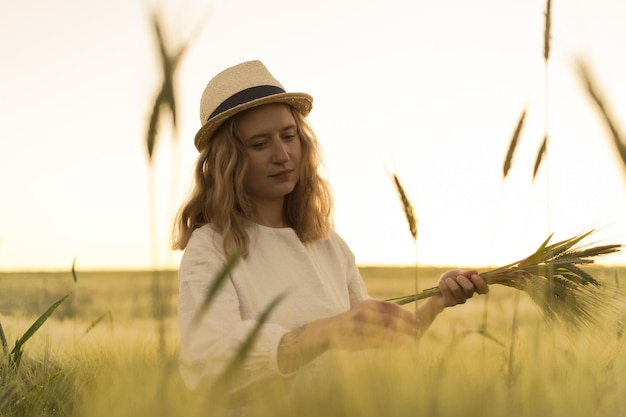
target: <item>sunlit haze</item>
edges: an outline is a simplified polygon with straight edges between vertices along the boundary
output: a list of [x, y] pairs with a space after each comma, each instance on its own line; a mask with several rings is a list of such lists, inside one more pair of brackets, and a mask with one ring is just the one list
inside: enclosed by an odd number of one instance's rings
[[[398, 0], [376, 1], [350, 0], [226, 0], [218, 1], [56, 0], [1, 1], [0, 6], [0, 220], [0, 270], [69, 269], [75, 257], [77, 269], [176, 267], [181, 253], [168, 250], [172, 219], [191, 185], [191, 173], [197, 153], [192, 140], [199, 126], [199, 98], [208, 80], [223, 68], [251, 59], [261, 59], [287, 90], [311, 93], [315, 106], [309, 118], [323, 147], [326, 173], [335, 193], [335, 226], [362, 265], [381, 264], [485, 266], [511, 262], [526, 256], [551, 233], [563, 239], [590, 228], [601, 228], [595, 239], [626, 244], [626, 171], [614, 150], [607, 130], [584, 91], [573, 64], [577, 56], [588, 61], [624, 133], [626, 128], [626, 61], [622, 55], [626, 39], [626, 2], [618, 0], [587, 0], [553, 1], [551, 56], [546, 70], [543, 57], [545, 0]], [[149, 168], [145, 146], [146, 125], [162, 74], [149, 17], [151, 9], [160, 9], [171, 50], [194, 36], [177, 73], [178, 129], [173, 133], [167, 113], [161, 122], [153, 166], [156, 195], [149, 196]], [[396, 171], [413, 205], [418, 219], [418, 239], [415, 247], [389, 174]], [[509, 176], [503, 181], [502, 166], [511, 135], [524, 108], [528, 115]], [[547, 158], [533, 183], [533, 164], [546, 128], [550, 138]], [[156, 209], [157, 227], [151, 231], [151, 206]], [[608, 262], [623, 262], [618, 255]]]

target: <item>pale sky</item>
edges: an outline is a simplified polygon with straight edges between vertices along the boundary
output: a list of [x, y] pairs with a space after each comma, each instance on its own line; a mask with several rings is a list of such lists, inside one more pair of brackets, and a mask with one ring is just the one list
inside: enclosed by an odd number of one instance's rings
[[[415, 264], [416, 258], [421, 265], [495, 266], [528, 256], [551, 232], [562, 239], [593, 227], [603, 228], [596, 238], [626, 244], [626, 173], [595, 110], [583, 92], [572, 63], [575, 56], [584, 56], [590, 63], [624, 132], [626, 128], [626, 3], [621, 0], [553, 0], [553, 28], [547, 117], [543, 54], [544, 0], [307, 0], [141, 1], [137, 0], [0, 0], [0, 270], [69, 269], [75, 256], [77, 269], [176, 267], [181, 253], [168, 250], [172, 217], [189, 189], [196, 152], [192, 140], [199, 126], [199, 97], [210, 78], [229, 65], [260, 58], [289, 91], [304, 91], [314, 96], [314, 108], [309, 118], [324, 149], [327, 175], [335, 192], [335, 227], [355, 253], [358, 264]], [[159, 239], [151, 240], [147, 158], [144, 143], [147, 119], [161, 78], [148, 15], [157, 4], [163, 13], [169, 41], [175, 46], [189, 38], [195, 27], [203, 27], [183, 59], [177, 78], [180, 127], [175, 135], [163, 123], [155, 161]], [[387, 172], [398, 172], [418, 217], [417, 252]], [[524, 108], [528, 109], [527, 121], [509, 178], [502, 182], [502, 162], [518, 117]], [[546, 124], [551, 138], [548, 161], [532, 184], [532, 167]], [[151, 241], [156, 245], [158, 256], [151, 255]], [[611, 257], [609, 262], [624, 262], [624, 257]]]

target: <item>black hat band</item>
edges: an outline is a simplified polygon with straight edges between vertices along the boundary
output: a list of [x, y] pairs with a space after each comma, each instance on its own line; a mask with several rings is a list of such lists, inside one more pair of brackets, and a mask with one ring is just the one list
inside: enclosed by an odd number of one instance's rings
[[219, 114], [238, 106], [257, 99], [277, 94], [285, 93], [285, 90], [279, 87], [270, 85], [264, 85], [260, 86], [256, 86], [245, 89], [236, 93], [225, 100], [214, 110], [208, 118], [207, 122]]

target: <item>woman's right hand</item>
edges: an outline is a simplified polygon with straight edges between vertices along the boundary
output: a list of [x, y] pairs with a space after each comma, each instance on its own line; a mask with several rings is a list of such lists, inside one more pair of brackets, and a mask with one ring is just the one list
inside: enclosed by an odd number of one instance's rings
[[393, 347], [398, 346], [413, 340], [416, 333], [416, 321], [413, 314], [394, 303], [370, 299], [362, 302], [346, 312], [327, 319], [325, 324], [330, 348], [334, 348], [346, 350], [358, 350], [368, 348]]
[[416, 333], [416, 321], [413, 314], [394, 303], [375, 300], [366, 300], [347, 311], [332, 317], [316, 320], [296, 329], [287, 332], [282, 338], [278, 348], [277, 358], [279, 371], [286, 373], [292, 372], [321, 354], [330, 349], [337, 349], [353, 351], [372, 348], [396, 347], [414, 340]]

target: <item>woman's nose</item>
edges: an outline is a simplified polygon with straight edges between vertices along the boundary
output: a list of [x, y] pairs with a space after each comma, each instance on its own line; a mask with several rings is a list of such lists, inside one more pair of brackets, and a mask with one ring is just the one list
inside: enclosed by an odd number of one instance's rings
[[281, 140], [279, 140], [275, 142], [274, 151], [274, 160], [275, 162], [280, 163], [285, 162], [289, 160], [289, 154], [285, 145]]

